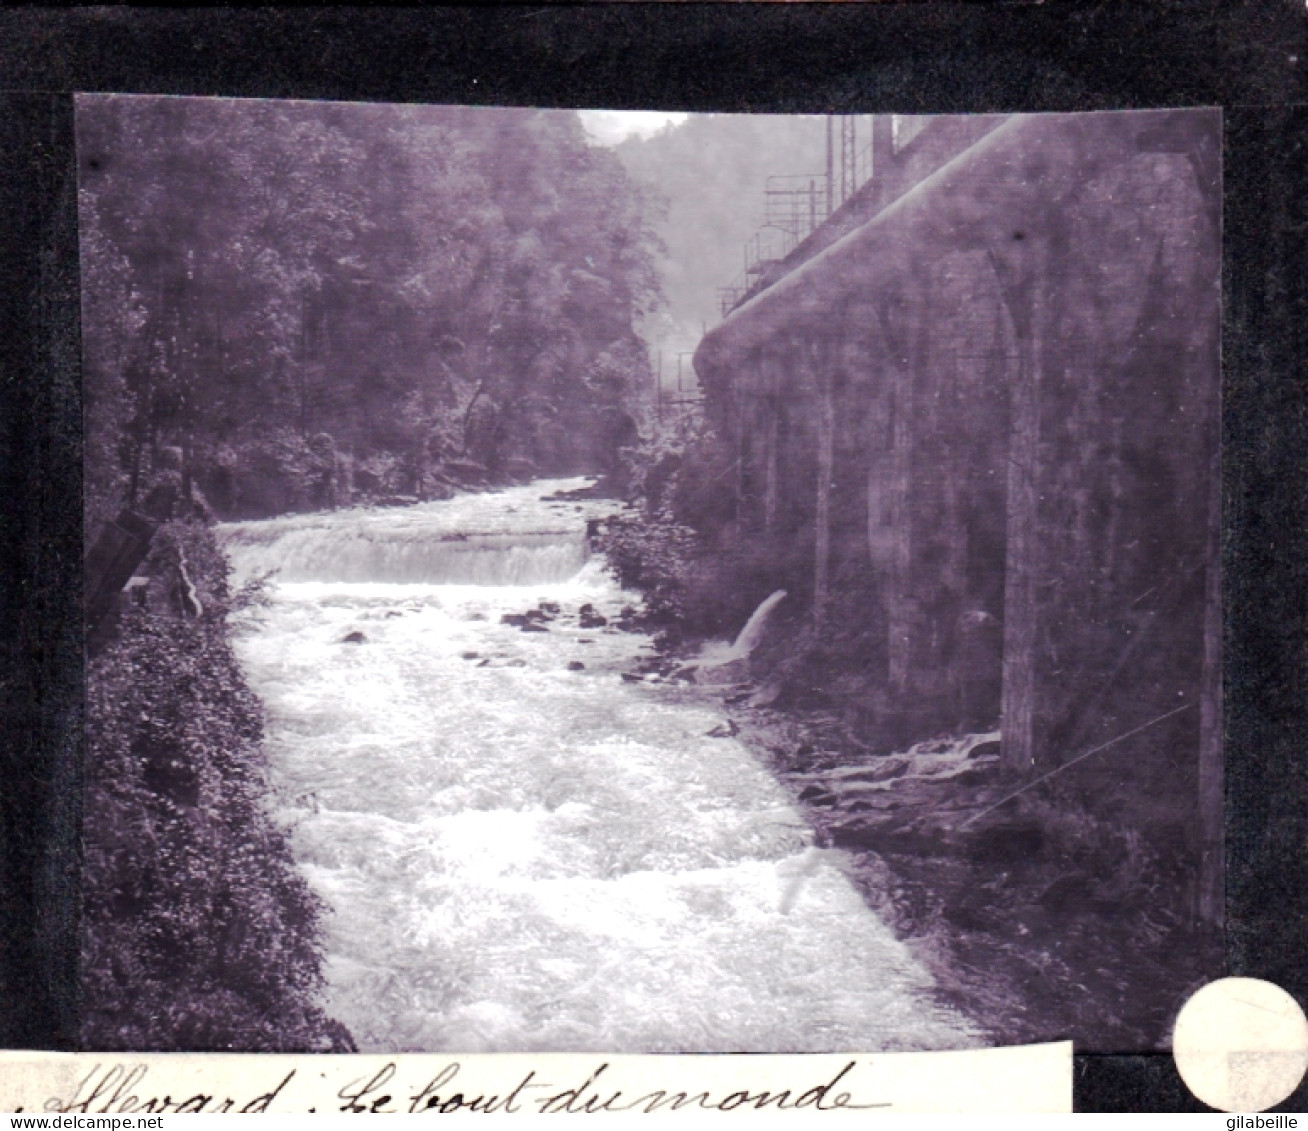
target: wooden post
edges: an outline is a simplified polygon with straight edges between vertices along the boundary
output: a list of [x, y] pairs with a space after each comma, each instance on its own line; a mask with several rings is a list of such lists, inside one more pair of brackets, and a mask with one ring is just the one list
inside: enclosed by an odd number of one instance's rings
[[119, 594], [148, 552], [156, 527], [153, 522], [129, 510], [124, 510], [100, 530], [84, 561], [85, 595], [85, 621], [88, 650], [94, 654], [104, 642], [99, 629], [113, 609]]

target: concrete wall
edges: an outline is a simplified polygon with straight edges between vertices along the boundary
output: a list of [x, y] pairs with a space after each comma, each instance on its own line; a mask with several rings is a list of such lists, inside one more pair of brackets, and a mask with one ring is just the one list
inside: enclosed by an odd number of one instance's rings
[[892, 115], [877, 115], [872, 118], [872, 162], [874, 174], [834, 211], [828, 220], [777, 263], [765, 267], [759, 279], [742, 298], [742, 303], [798, 268], [835, 242], [863, 224], [928, 176], [1007, 120], [1006, 115], [941, 116], [926, 119], [909, 141], [897, 147], [894, 142]]
[[[702, 344], [694, 360], [713, 420], [737, 450], [737, 522], [774, 546], [777, 563], [803, 562], [803, 577], [778, 578], [803, 589], [819, 632], [848, 628], [850, 591], [859, 593], [856, 614], [881, 645], [867, 654], [869, 712], [904, 738], [1002, 722], [1007, 764], [1017, 771], [1043, 770], [1143, 726], [1126, 757], [1139, 787], [1219, 773], [1216, 548], [1219, 357], [1219, 117], [1212, 111], [1012, 117], [914, 185], [887, 188], [888, 205], [732, 313]], [[1187, 786], [1177, 814], [1195, 801]]]

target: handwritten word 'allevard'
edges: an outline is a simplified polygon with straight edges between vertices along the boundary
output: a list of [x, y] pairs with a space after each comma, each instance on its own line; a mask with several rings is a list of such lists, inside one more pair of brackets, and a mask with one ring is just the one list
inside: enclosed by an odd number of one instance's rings
[[140, 1086], [149, 1074], [149, 1065], [139, 1063], [129, 1065], [119, 1063], [105, 1067], [99, 1064], [78, 1084], [71, 1099], [66, 1100], [56, 1096], [46, 1101], [45, 1111], [68, 1113], [199, 1113], [203, 1112], [266, 1113], [297, 1073], [293, 1069], [271, 1090], [244, 1100], [231, 1097], [219, 1100], [216, 1095], [199, 1092], [174, 1099], [170, 1094], [142, 1097], [139, 1093]]

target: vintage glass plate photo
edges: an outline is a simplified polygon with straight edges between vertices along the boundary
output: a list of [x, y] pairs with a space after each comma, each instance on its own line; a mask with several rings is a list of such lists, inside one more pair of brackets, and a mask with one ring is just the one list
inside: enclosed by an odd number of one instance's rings
[[1162, 1050], [1188, 993], [1222, 972], [1219, 508], [1221, 115], [1209, 110], [919, 117], [687, 114], [88, 95], [77, 98], [84, 385], [87, 675], [81, 1045], [131, 1051], [816, 1052], [960, 1049], [1076, 1038], [1078, 1052]]

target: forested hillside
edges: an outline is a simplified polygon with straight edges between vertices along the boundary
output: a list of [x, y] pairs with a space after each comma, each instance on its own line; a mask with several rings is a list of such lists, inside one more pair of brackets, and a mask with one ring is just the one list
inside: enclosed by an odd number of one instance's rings
[[631, 326], [658, 298], [649, 201], [609, 149], [590, 147], [573, 112], [95, 96], [79, 101], [86, 409], [88, 532], [123, 505], [169, 510], [178, 489], [221, 518], [252, 517], [401, 495], [433, 497], [475, 477], [611, 471], [634, 434], [651, 381], [647, 352]]

